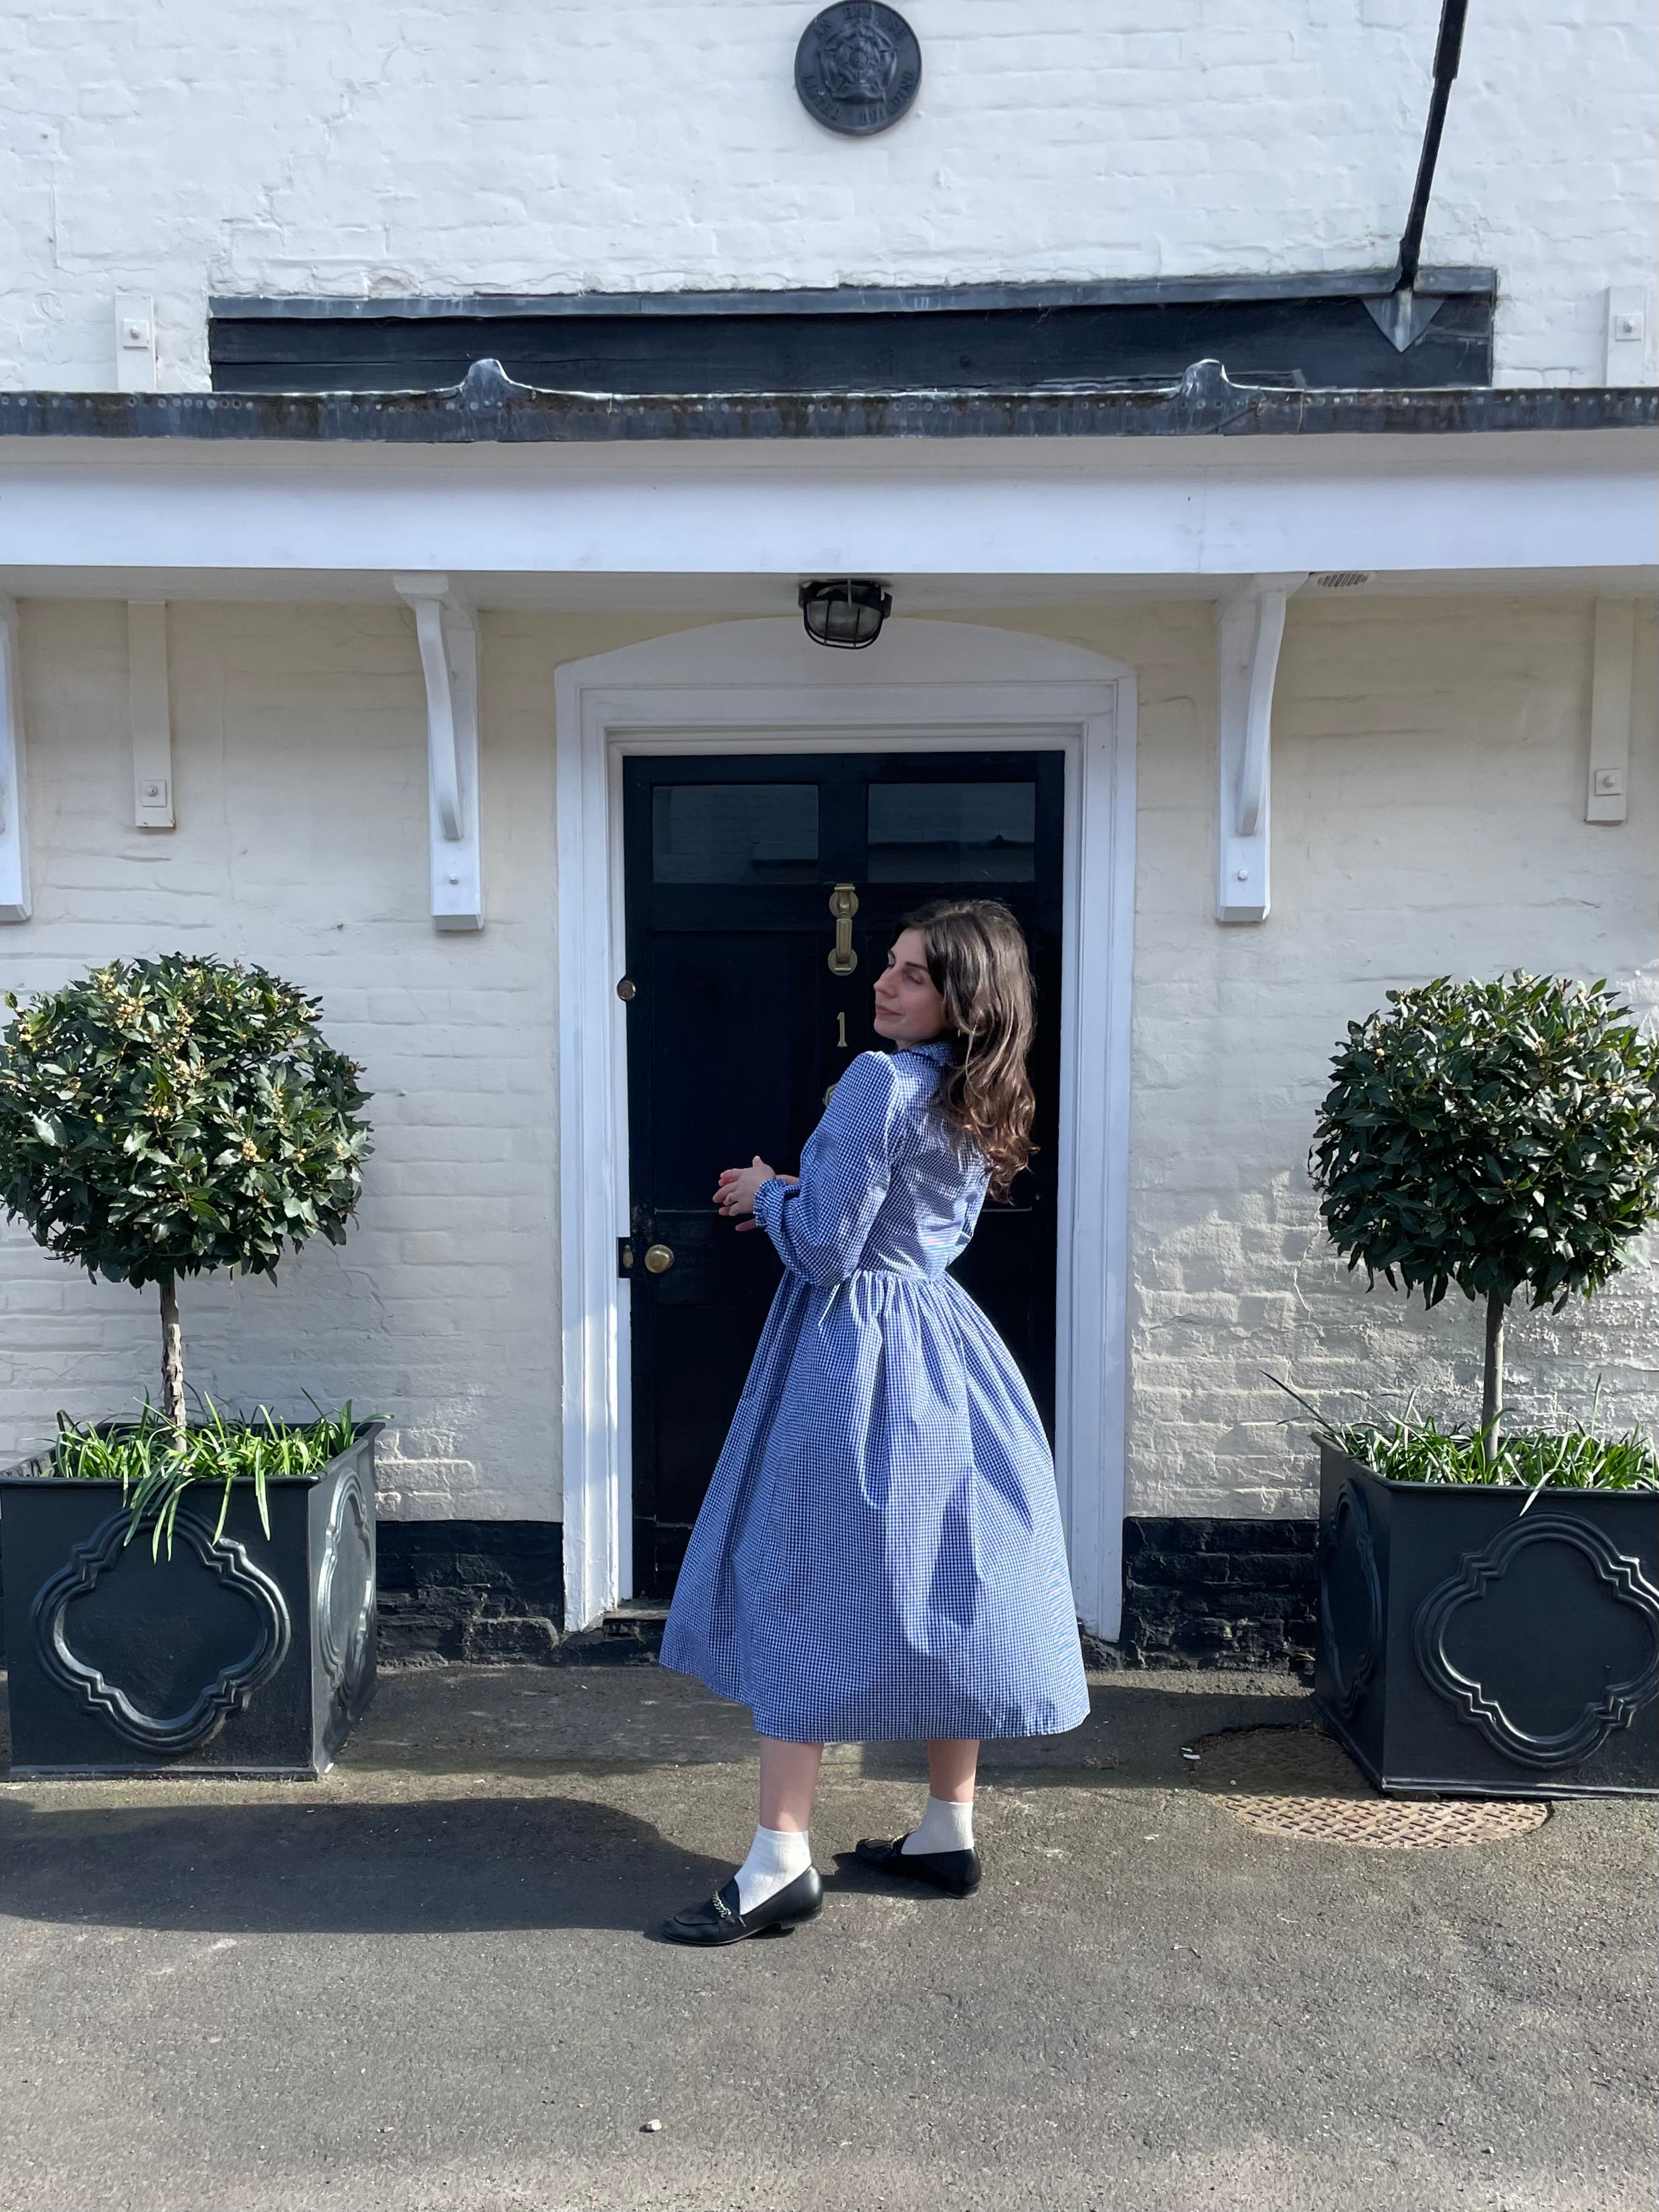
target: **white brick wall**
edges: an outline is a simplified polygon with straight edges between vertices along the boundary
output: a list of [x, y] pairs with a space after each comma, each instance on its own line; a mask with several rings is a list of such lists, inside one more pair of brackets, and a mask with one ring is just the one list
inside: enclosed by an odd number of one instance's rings
[[[1399, 1409], [1414, 1385], [1425, 1407], [1461, 1417], [1478, 1404], [1481, 1318], [1456, 1292], [1433, 1313], [1349, 1273], [1322, 1237], [1304, 1159], [1332, 1050], [1349, 1018], [1383, 1004], [1385, 990], [1443, 973], [1491, 975], [1514, 966], [1612, 979], [1659, 1012], [1659, 642], [1651, 605], [1639, 618], [1639, 690], [1629, 822], [1611, 829], [1583, 823], [1592, 613], [1589, 601], [1469, 598], [1437, 603], [1301, 595], [1292, 601], [1277, 692], [1273, 765], [1273, 916], [1262, 928], [1219, 928], [1212, 923], [1215, 745], [1210, 610], [1194, 606], [1090, 618], [988, 617], [1117, 653], [1138, 669], [1141, 717], [1132, 1164], [1129, 1511], [1277, 1515], [1312, 1509], [1314, 1455], [1266, 1368], [1336, 1412]], [[1518, 1420], [1585, 1416], [1601, 1376], [1602, 1421], [1659, 1430], [1659, 1273], [1646, 1264], [1557, 1318], [1520, 1312], [1510, 1330], [1510, 1397]]]
[[[480, 937], [436, 935], [427, 916], [423, 717], [410, 619], [389, 609], [176, 605], [170, 612], [179, 830], [155, 836], [125, 826], [131, 794], [124, 610], [111, 604], [28, 601], [22, 610], [36, 899], [34, 921], [0, 931], [0, 983], [39, 989], [112, 954], [189, 946], [258, 958], [323, 996], [329, 1034], [367, 1064], [377, 1139], [360, 1226], [349, 1244], [288, 1260], [275, 1285], [205, 1282], [184, 1294], [193, 1379], [227, 1398], [300, 1410], [302, 1390], [393, 1413], [386, 1507], [410, 1516], [553, 1516], [559, 1511], [551, 674], [559, 659], [612, 647], [672, 623], [492, 614], [483, 621], [483, 811], [490, 925]], [[1332, 1044], [1393, 983], [1521, 965], [1612, 977], [1659, 1005], [1659, 674], [1653, 609], [1643, 611], [1630, 822], [1610, 829], [1582, 823], [1592, 610], [1583, 599], [1322, 599], [1294, 600], [1280, 675], [1274, 765], [1275, 914], [1262, 929], [1218, 929], [1212, 920], [1215, 783], [1211, 611], [1199, 605], [975, 615], [1112, 653], [1137, 668], [1142, 700], [1132, 1195], [1131, 1511], [1285, 1514], [1310, 1501], [1311, 1455], [1261, 1370], [1270, 1367], [1341, 1411], [1362, 1391], [1384, 1408], [1414, 1382], [1437, 1409], [1464, 1411], [1475, 1388], [1479, 1316], [1455, 1297], [1433, 1316], [1349, 1278], [1318, 1235], [1304, 1153]], [[52, 1262], [14, 1227], [0, 1237], [0, 1462], [49, 1434], [54, 1409], [115, 1413], [155, 1382], [157, 1329], [149, 1299]], [[1558, 1320], [1521, 1316], [1512, 1332], [1512, 1394], [1518, 1419], [1582, 1413], [1601, 1375], [1603, 1419], [1659, 1426], [1659, 1276], [1644, 1268]]]
[[[557, 1514], [555, 1080], [550, 712], [522, 713], [507, 676], [487, 694], [492, 728], [483, 800], [493, 923], [478, 937], [437, 937], [426, 911], [427, 808], [423, 698], [410, 618], [400, 610], [173, 606], [169, 614], [178, 830], [161, 836], [131, 828], [125, 610], [117, 605], [33, 602], [23, 611], [23, 676], [29, 732], [35, 920], [0, 933], [0, 979], [15, 989], [39, 989], [110, 955], [198, 948], [258, 960], [323, 997], [327, 1034], [366, 1064], [377, 1141], [358, 1228], [343, 1249], [316, 1244], [285, 1262], [274, 1285], [216, 1278], [181, 1289], [191, 1380], [223, 1398], [303, 1413], [304, 1393], [397, 1416], [382, 1463], [394, 1510], [479, 1516]], [[56, 1407], [103, 1415], [157, 1388], [153, 1295], [86, 1279], [45, 1255], [15, 1226], [4, 1232], [2, 1458], [48, 1433]]]
[[[109, 388], [118, 294], [155, 299], [163, 388], [206, 386], [205, 303], [210, 294], [410, 294], [1097, 278], [1386, 265], [1402, 226], [1423, 126], [1440, 0], [907, 0], [925, 55], [919, 102], [900, 127], [866, 143], [838, 140], [810, 120], [793, 94], [792, 52], [812, 0], [493, 0], [489, 7], [282, 0], [5, 0], [7, 66], [0, 75], [0, 386]], [[1650, 284], [1656, 171], [1652, 97], [1659, 33], [1646, 0], [1508, 0], [1473, 11], [1426, 243], [1429, 259], [1498, 266], [1500, 381], [1598, 382], [1603, 374], [1605, 288]]]

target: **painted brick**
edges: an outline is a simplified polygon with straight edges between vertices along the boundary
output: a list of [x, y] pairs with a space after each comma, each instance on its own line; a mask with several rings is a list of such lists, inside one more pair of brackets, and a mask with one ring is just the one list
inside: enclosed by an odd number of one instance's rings
[[[1291, 602], [1276, 699], [1273, 763], [1274, 912], [1261, 929], [1220, 929], [1210, 921], [1215, 813], [1212, 617], [1201, 607], [1102, 612], [1093, 618], [1014, 611], [987, 618], [1094, 646], [1136, 667], [1140, 705], [1131, 1225], [1128, 1512], [1276, 1520], [1315, 1512], [1317, 1471], [1304, 1417], [1266, 1377], [1270, 1370], [1338, 1415], [1401, 1409], [1411, 1390], [1441, 1416], [1466, 1418], [1479, 1399], [1480, 1316], [1455, 1293], [1431, 1314], [1348, 1271], [1323, 1238], [1304, 1163], [1330, 1055], [1348, 1020], [1382, 1004], [1387, 989], [1445, 973], [1491, 975], [1514, 967], [1613, 979], [1650, 1015], [1659, 1000], [1659, 623], [1642, 611], [1630, 822], [1608, 830], [1582, 822], [1592, 611], [1589, 599], [1453, 597], [1433, 602], [1303, 593]], [[1548, 1425], [1587, 1416], [1600, 1380], [1601, 1420], [1659, 1431], [1659, 1285], [1650, 1249], [1596, 1299], [1554, 1316], [1518, 1312], [1510, 1332], [1510, 1395], [1516, 1419]]]
[[[551, 885], [507, 825], [535, 823], [551, 842], [550, 684], [491, 734], [483, 807], [499, 915], [483, 940], [440, 938], [427, 916], [424, 703], [409, 619], [400, 610], [174, 607], [168, 617], [179, 828], [163, 842], [130, 827], [123, 608], [34, 602], [25, 615], [36, 920], [0, 936], [0, 981], [37, 989], [109, 955], [184, 947], [258, 959], [321, 995], [328, 1035], [366, 1065], [378, 1145], [358, 1228], [345, 1248], [313, 1247], [285, 1262], [275, 1285], [212, 1279], [182, 1289], [191, 1380], [219, 1399], [302, 1413], [307, 1394], [394, 1417], [383, 1446], [382, 1508], [425, 1516], [556, 1518], [558, 1365]], [[122, 1412], [155, 1382], [156, 1322], [148, 1297], [64, 1270], [11, 1226], [0, 1239], [10, 1376], [0, 1401], [5, 1456], [49, 1433], [58, 1405], [93, 1415]]]
[[557, 1652], [563, 1618], [562, 1550], [558, 1528], [542, 1522], [501, 1522], [382, 1524], [378, 1548], [379, 1641], [382, 1658], [549, 1662]]
[[[1425, 117], [1437, 0], [1357, 12], [1332, 0], [1289, 0], [1267, 15], [1250, 0], [1169, 0], [1152, 25], [1127, 0], [908, 0], [926, 60], [921, 97], [900, 127], [870, 142], [842, 141], [809, 119], [793, 94], [792, 53], [806, 12], [796, 0], [589, 0], [585, 4], [336, 8], [317, 0], [45, 0], [15, 16], [0, 95], [0, 216], [12, 313], [0, 331], [0, 384], [100, 389], [113, 380], [112, 304], [118, 291], [155, 297], [163, 387], [206, 386], [205, 304], [210, 294], [401, 295], [1100, 278], [1386, 266], [1403, 222]], [[1499, 379], [1594, 383], [1602, 377], [1605, 287], [1651, 283], [1656, 22], [1640, 0], [1515, 0], [1470, 20], [1425, 245], [1430, 260], [1497, 265]]]

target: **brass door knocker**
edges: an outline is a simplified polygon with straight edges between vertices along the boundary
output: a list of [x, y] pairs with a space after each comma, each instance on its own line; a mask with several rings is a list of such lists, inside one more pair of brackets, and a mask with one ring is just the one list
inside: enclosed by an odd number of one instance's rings
[[831, 974], [842, 978], [854, 974], [858, 965], [858, 957], [852, 945], [852, 920], [859, 910], [860, 902], [854, 885], [848, 882], [835, 885], [828, 906], [836, 921], [835, 943], [826, 959]]

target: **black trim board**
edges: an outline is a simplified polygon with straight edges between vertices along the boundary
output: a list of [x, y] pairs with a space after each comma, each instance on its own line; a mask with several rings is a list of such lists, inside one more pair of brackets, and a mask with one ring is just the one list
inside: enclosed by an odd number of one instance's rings
[[629, 394], [929, 391], [1022, 392], [1079, 384], [1170, 382], [1197, 358], [1220, 358], [1241, 385], [1352, 388], [1486, 386], [1492, 375], [1493, 299], [1491, 289], [1436, 292], [1428, 323], [1402, 353], [1369, 312], [1376, 294], [1261, 289], [1224, 296], [1174, 289], [1144, 297], [1048, 297], [1037, 305], [1017, 295], [970, 302], [956, 294], [820, 295], [804, 307], [799, 295], [562, 301], [515, 312], [496, 301], [483, 314], [458, 301], [451, 313], [374, 312], [380, 303], [345, 302], [348, 312], [331, 316], [310, 301], [302, 313], [244, 313], [222, 301], [208, 325], [214, 389], [242, 393], [450, 387], [486, 355], [525, 386]]
[[305, 394], [0, 392], [0, 437], [418, 445], [1002, 439], [1424, 436], [1643, 429], [1659, 426], [1659, 391], [1647, 388], [1547, 387], [1342, 391], [1266, 389], [1234, 384], [1217, 361], [1194, 362], [1176, 382], [1151, 389], [1030, 392], [629, 395], [535, 389], [513, 382], [493, 359], [475, 362], [461, 383], [448, 391]]

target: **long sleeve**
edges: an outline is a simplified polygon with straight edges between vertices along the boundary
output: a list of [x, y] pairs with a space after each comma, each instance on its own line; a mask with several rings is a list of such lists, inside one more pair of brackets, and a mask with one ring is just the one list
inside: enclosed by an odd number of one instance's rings
[[889, 1055], [868, 1051], [857, 1056], [836, 1087], [830, 1105], [802, 1152], [799, 1182], [793, 1187], [775, 1180], [762, 1185], [755, 1196], [755, 1218], [772, 1240], [786, 1266], [823, 1287], [844, 1281], [855, 1271], [910, 1129], [904, 1081]]

